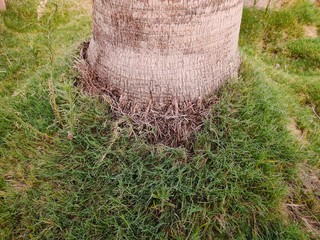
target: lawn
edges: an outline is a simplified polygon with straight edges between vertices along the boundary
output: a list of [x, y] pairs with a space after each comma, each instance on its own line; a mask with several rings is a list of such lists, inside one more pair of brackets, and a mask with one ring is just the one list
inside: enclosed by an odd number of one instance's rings
[[240, 47], [243, 63], [239, 79], [230, 81], [217, 94], [219, 100], [190, 148], [173, 148], [160, 144], [150, 144], [143, 135], [136, 136], [132, 130], [132, 124], [128, 118], [115, 119], [107, 103], [85, 93], [75, 85], [80, 76], [73, 66], [81, 43], [89, 39], [91, 34], [91, 15], [90, 0], [50, 0], [45, 9], [40, 9], [38, 0], [7, 0], [8, 10], [0, 14], [0, 239], [269, 239], [319, 239], [320, 233], [320, 39], [317, 35], [320, 25], [320, 9], [306, 0], [299, 0], [278, 11], [266, 11], [253, 8], [244, 10], [240, 41]]

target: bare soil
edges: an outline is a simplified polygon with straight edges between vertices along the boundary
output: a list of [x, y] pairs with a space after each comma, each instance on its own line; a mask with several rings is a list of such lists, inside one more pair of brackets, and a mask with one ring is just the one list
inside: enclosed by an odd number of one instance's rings
[[318, 30], [316, 26], [311, 25], [308, 25], [304, 26], [304, 33], [305, 37], [309, 38], [314, 39], [318, 37]]
[[[306, 230], [312, 234], [317, 240], [320, 235], [320, 225], [319, 218], [320, 210], [319, 206], [320, 202], [320, 171], [316, 169], [310, 167], [305, 164], [301, 164], [299, 167], [299, 171], [298, 174], [299, 178], [302, 183], [302, 188], [301, 193], [303, 201], [299, 200], [295, 194], [297, 193], [291, 192], [290, 197], [290, 202], [286, 204], [288, 212], [289, 217], [293, 218], [295, 221], [300, 222], [305, 226]], [[314, 213], [317, 213], [317, 217]]]
[[306, 132], [300, 129], [297, 125], [297, 124], [294, 119], [291, 119], [287, 127], [291, 134], [295, 137], [304, 145], [308, 144], [308, 141], [306, 139]]

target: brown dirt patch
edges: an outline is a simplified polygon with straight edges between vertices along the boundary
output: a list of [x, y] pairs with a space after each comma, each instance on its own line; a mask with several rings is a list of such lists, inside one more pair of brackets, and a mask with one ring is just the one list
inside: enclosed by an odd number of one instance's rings
[[300, 168], [299, 175], [300, 177], [303, 181], [305, 192], [306, 193], [308, 193], [313, 192], [317, 194], [319, 201], [320, 199], [320, 170], [310, 168], [310, 167], [303, 165]]
[[314, 39], [318, 37], [318, 30], [316, 26], [308, 25], [306, 25], [302, 28], [304, 28], [304, 36], [308, 38]]
[[[286, 205], [288, 216], [295, 221], [301, 223], [309, 233], [317, 239], [320, 235], [320, 171], [312, 168], [305, 164], [301, 164], [299, 167], [298, 177], [301, 182], [299, 186], [293, 187], [290, 195], [288, 203]], [[294, 192], [299, 191], [301, 192]]]
[[248, 7], [252, 7], [255, 6], [258, 8], [266, 8], [279, 9], [277, 8], [285, 7], [293, 5], [296, 1], [297, 0], [245, 0], [244, 2], [244, 6]]
[[320, 7], [320, 0], [312, 0], [310, 1], [316, 5], [316, 6]]
[[30, 187], [26, 182], [26, 181], [24, 178], [24, 176], [19, 176], [21, 175], [14, 172], [9, 172], [3, 176], [5, 180], [15, 191], [20, 192], [26, 192]]
[[309, 143], [308, 142], [306, 138], [307, 133], [299, 128], [297, 124], [294, 119], [290, 119], [290, 121], [287, 127], [291, 134], [298, 139], [301, 143], [305, 145]]

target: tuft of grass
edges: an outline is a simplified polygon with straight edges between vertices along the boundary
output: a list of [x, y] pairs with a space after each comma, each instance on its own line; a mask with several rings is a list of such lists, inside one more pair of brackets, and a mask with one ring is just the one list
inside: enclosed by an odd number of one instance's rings
[[[8, 11], [0, 15], [0, 222], [0, 239], [238, 239], [317, 239], [317, 224], [320, 220], [318, 210], [320, 205], [316, 188], [310, 186], [309, 172], [314, 179], [318, 178], [320, 147], [319, 97], [320, 85], [318, 80], [319, 68], [317, 61], [320, 48], [317, 40], [304, 39], [302, 26], [307, 23], [318, 26], [317, 8], [303, 0], [278, 12], [248, 9], [244, 11], [240, 43], [243, 60], [241, 78], [226, 85], [219, 93], [220, 102], [213, 108], [213, 113], [207, 121], [204, 130], [199, 133], [192, 149], [172, 148], [161, 145], [151, 145], [142, 137], [133, 136], [129, 119], [113, 119], [108, 105], [84, 94], [73, 85], [78, 74], [72, 69], [73, 59], [81, 42], [90, 36], [91, 30], [90, 0], [71, 1], [51, 0], [43, 17], [37, 21], [37, 0], [22, 1], [8, 0]], [[297, 132], [303, 136], [303, 141], [287, 126], [293, 122]], [[292, 206], [300, 205], [300, 210], [293, 212]], [[30, 26], [25, 25], [30, 20]]]
[[311, 68], [319, 68], [320, 66], [320, 54], [318, 50], [320, 49], [320, 38], [316, 38], [318, 39], [299, 39], [288, 43], [287, 46], [288, 50], [288, 54], [291, 58], [296, 59], [294, 60], [299, 59], [300, 62], [304, 62], [305, 65], [310, 67]]

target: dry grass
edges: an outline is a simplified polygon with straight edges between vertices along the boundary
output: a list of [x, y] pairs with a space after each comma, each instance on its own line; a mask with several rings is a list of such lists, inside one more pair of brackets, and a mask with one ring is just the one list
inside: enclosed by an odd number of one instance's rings
[[300, 222], [305, 228], [309, 232], [316, 238], [320, 236], [320, 218], [319, 220], [320, 212], [320, 171], [305, 164], [300, 164], [298, 169], [299, 169], [298, 175], [301, 182], [301, 191], [302, 199], [294, 195], [298, 194], [291, 191], [290, 199], [286, 205], [290, 217], [296, 221]]
[[301, 144], [305, 145], [308, 144], [306, 137], [307, 132], [300, 129], [297, 125], [297, 124], [294, 119], [290, 119], [290, 121], [287, 127], [288, 127], [288, 129], [293, 136], [301, 142]]
[[204, 123], [210, 114], [213, 104], [217, 103], [218, 99], [215, 95], [204, 99], [199, 99], [196, 101], [185, 101], [181, 102], [174, 98], [171, 101], [161, 105], [155, 103], [151, 97], [148, 103], [144, 105], [138, 104], [133, 100], [128, 98], [117, 89], [110, 87], [105, 87], [105, 83], [100, 83], [99, 79], [86, 60], [86, 52], [88, 47], [88, 43], [84, 43], [80, 53], [80, 57], [76, 63], [76, 67], [80, 74], [77, 84], [86, 92], [92, 95], [98, 95], [104, 101], [110, 104], [115, 119], [119, 119], [125, 117], [134, 126], [133, 130], [136, 135], [145, 135], [151, 143], [160, 143], [174, 147], [182, 146], [187, 147], [191, 146], [196, 133], [203, 129]]

